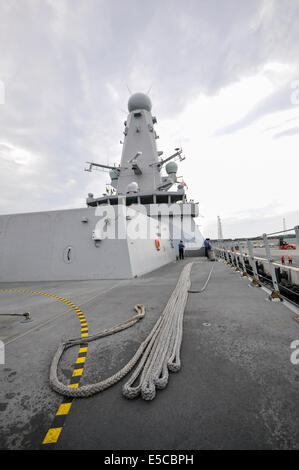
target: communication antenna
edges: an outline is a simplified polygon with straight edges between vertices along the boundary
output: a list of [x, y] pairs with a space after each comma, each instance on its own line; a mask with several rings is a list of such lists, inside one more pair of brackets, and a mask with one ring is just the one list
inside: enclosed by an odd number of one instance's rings
[[132, 93], [127, 83], [126, 86], [130, 94], [131, 96], [132, 94]]
[[148, 96], [153, 86], [153, 83], [152, 83], [149, 88], [147, 92], [147, 94]]

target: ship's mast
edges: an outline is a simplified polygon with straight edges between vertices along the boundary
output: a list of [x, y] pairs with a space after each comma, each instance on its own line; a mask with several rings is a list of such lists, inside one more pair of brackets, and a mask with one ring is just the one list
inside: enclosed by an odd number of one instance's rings
[[[114, 197], [129, 197], [133, 195], [138, 196], [138, 201], [142, 203], [151, 202], [149, 198], [152, 197], [153, 201], [158, 197], [160, 197], [161, 202], [175, 202], [185, 200], [184, 182], [177, 179], [177, 172], [178, 168], [175, 160], [184, 160], [182, 153], [182, 149], [176, 148], [174, 153], [165, 159], [160, 158], [163, 152], [157, 150], [156, 140], [159, 138], [153, 126], [157, 123], [156, 117], [151, 114], [152, 105], [149, 97], [142, 93], [135, 93], [129, 98], [128, 105], [128, 114], [127, 119], [124, 123], [124, 138], [120, 166], [114, 167], [93, 162], [89, 162], [89, 167], [86, 171], [91, 171], [95, 167], [105, 170], [110, 170], [111, 185], [116, 191]], [[87, 199], [87, 205], [95, 205], [105, 203], [105, 199], [102, 198], [94, 199], [93, 196]], [[179, 184], [173, 193], [173, 198], [168, 201], [169, 190], [175, 183]], [[165, 166], [167, 176], [161, 175], [161, 169]]]
[[154, 124], [158, 121], [152, 116], [151, 111], [152, 105], [148, 96], [142, 93], [135, 93], [130, 98], [128, 102], [128, 109], [129, 113], [125, 123], [123, 148], [121, 158], [121, 171], [118, 179], [117, 192], [121, 195], [126, 194], [128, 186], [132, 183], [137, 183], [139, 192], [144, 193], [154, 192], [161, 183], [160, 167], [158, 165], [160, 162], [156, 143], [157, 135], [154, 129]]

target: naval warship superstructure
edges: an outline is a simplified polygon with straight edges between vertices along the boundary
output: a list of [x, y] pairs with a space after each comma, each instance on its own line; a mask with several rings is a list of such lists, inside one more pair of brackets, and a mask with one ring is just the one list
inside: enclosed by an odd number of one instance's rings
[[119, 279], [130, 278], [147, 273], [172, 261], [178, 256], [177, 245], [180, 240], [193, 249], [200, 249], [203, 243], [203, 238], [194, 220], [198, 215], [198, 204], [187, 201], [184, 181], [177, 177], [178, 166], [176, 162], [183, 159], [181, 148], [176, 148], [172, 155], [163, 159], [156, 145], [157, 136], [154, 126], [157, 120], [151, 113], [152, 104], [150, 99], [145, 93], [135, 93], [128, 99], [128, 116], [125, 122], [123, 147], [120, 166], [110, 166], [95, 162], [88, 162], [90, 172], [94, 167], [109, 171], [111, 180], [109, 192], [99, 198], [89, 194], [84, 208], [20, 214], [4, 215], [0, 217], [0, 252], [1, 262], [0, 281], [33, 281], [103, 279]]

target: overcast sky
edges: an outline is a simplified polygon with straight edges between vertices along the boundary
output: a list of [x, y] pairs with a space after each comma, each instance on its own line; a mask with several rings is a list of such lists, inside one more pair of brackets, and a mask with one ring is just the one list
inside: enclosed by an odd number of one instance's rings
[[113, 164], [120, 161], [123, 126], [126, 115], [129, 92], [148, 91], [153, 104], [152, 114], [157, 116], [158, 147], [167, 157], [178, 145], [183, 147], [186, 160], [179, 164], [179, 175], [183, 175], [188, 187], [188, 198], [198, 200], [201, 216], [197, 219], [205, 236], [217, 237], [217, 215], [221, 217], [224, 237], [252, 236], [281, 229], [283, 216], [288, 229], [299, 223], [298, 187], [299, 169], [299, 2], [295, 0], [184, 0], [125, 0], [0, 0], [0, 100], [5, 101], [0, 106], [0, 214], [84, 207], [88, 191], [101, 196], [109, 179], [107, 172], [83, 172], [87, 160]]

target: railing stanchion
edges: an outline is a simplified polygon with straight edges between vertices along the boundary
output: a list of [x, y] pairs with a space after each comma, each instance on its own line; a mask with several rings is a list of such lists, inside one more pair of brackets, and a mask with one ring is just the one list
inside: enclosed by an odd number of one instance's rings
[[236, 248], [236, 241], [234, 244], [235, 263], [236, 265], [236, 271], [240, 271], [239, 261]]
[[229, 263], [229, 258], [226, 245], [224, 242], [223, 248], [224, 246], [224, 250], [225, 260], [228, 265]]
[[230, 265], [231, 263], [228, 244], [226, 241], [225, 246], [226, 256], [227, 260], [227, 264]]
[[243, 252], [241, 244], [239, 246], [239, 250], [241, 258], [243, 270], [242, 273], [242, 277], [248, 276], [247, 275], [247, 273], [244, 259], [243, 254]]
[[234, 251], [233, 244], [230, 244], [231, 260], [231, 265], [234, 269], [236, 267], [235, 260]]
[[249, 240], [247, 240], [248, 251], [249, 255], [249, 260], [253, 273], [253, 279], [251, 284], [256, 287], [261, 287], [261, 284], [258, 275], [255, 262], [254, 260], [254, 256], [251, 241]]
[[268, 240], [266, 234], [263, 234], [263, 239], [266, 252], [266, 256], [268, 260], [270, 272], [272, 279], [273, 286], [274, 290], [272, 292], [270, 296], [270, 300], [275, 301], [279, 301], [281, 300], [279, 288], [276, 275], [275, 269], [273, 265], [273, 259], [271, 258], [271, 254]]

